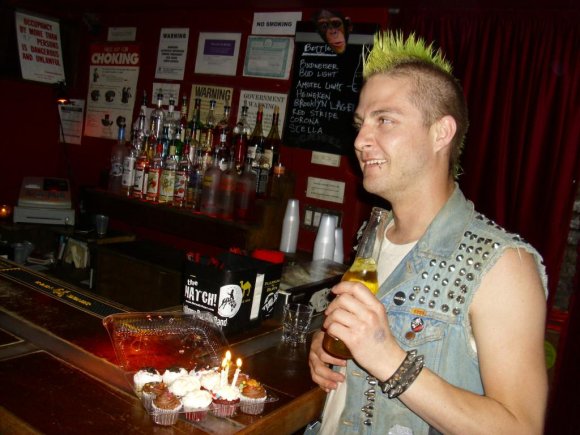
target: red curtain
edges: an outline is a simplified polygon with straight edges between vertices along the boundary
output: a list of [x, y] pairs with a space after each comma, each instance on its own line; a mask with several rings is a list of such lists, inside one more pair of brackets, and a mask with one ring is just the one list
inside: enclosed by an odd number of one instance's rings
[[463, 174], [458, 181], [467, 197], [475, 202], [477, 209], [510, 231], [517, 232], [536, 247], [543, 256], [548, 272], [550, 292], [549, 305], [551, 309], [565, 249], [580, 170], [580, 109], [579, 98], [580, 76], [580, 13], [576, 10], [569, 11], [463, 10], [441, 11], [404, 10], [392, 16], [388, 27], [416, 33], [440, 47], [454, 66], [454, 74], [461, 80], [468, 102], [471, 122], [462, 159]]

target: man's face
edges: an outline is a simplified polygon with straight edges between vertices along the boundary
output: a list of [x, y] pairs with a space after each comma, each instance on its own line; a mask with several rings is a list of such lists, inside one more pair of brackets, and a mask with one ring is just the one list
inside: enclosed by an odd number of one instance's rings
[[346, 43], [344, 22], [341, 18], [334, 16], [321, 16], [317, 22], [317, 27], [319, 32], [323, 38], [331, 47], [336, 53], [341, 54], [346, 50]]
[[355, 152], [363, 174], [363, 184], [366, 190], [391, 201], [411, 188], [421, 188], [421, 183], [430, 182], [429, 171], [434, 170], [434, 155], [431, 129], [424, 125], [421, 113], [411, 102], [409, 97], [412, 85], [410, 79], [377, 74], [371, 77], [363, 87], [355, 114], [355, 124], [359, 129], [355, 142]]

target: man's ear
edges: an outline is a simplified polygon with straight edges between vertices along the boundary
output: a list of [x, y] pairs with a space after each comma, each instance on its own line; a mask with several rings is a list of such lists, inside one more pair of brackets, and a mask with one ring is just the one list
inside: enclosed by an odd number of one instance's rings
[[456, 134], [457, 126], [455, 119], [451, 115], [446, 115], [441, 118], [434, 123], [433, 127], [434, 139], [435, 151], [439, 151], [439, 150], [448, 146], [451, 142]]

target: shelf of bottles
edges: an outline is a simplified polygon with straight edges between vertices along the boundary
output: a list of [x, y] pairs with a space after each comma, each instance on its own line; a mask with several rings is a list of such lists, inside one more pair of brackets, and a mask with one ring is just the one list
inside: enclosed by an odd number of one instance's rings
[[[200, 225], [204, 232], [217, 231], [220, 239], [228, 237], [223, 232], [225, 228], [232, 228], [231, 240], [222, 241], [229, 246], [276, 248], [279, 241], [282, 209], [293, 190], [293, 182], [280, 162], [279, 153], [281, 142], [278, 127], [279, 116], [277, 106], [274, 110], [269, 133], [265, 136], [262, 123], [263, 107], [259, 106], [253, 129], [247, 120], [248, 108], [244, 103], [239, 120], [233, 125], [230, 120], [230, 107], [226, 105], [220, 118], [216, 117], [214, 100], [210, 101], [210, 107], [203, 123], [200, 112], [201, 100], [196, 98], [192, 115], [188, 120], [188, 107], [186, 97], [182, 97], [180, 113], [175, 111], [175, 99], [170, 98], [168, 109], [163, 108], [163, 95], [158, 94], [156, 105], [147, 117], [147, 96], [143, 97], [140, 113], [132, 125], [130, 140], [126, 140], [127, 127], [123, 121], [118, 122], [118, 139], [111, 152], [108, 187], [106, 192], [89, 191], [89, 201], [101, 212], [117, 212], [127, 221], [134, 212], [137, 222], [142, 221], [154, 227], [165, 227], [165, 232], [184, 234], [177, 220], [184, 218], [189, 220], [182, 225], [190, 226], [192, 216], [199, 224], [191, 236], [197, 239], [209, 236], [200, 232]], [[222, 242], [213, 240], [217, 246]]]

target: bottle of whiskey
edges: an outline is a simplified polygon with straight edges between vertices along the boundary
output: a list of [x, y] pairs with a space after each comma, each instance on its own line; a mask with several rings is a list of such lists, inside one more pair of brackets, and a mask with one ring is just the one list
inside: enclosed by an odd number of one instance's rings
[[248, 149], [248, 139], [251, 133], [251, 129], [247, 121], [248, 107], [244, 101], [244, 105], [242, 106], [240, 118], [233, 129], [233, 134], [232, 143], [235, 165], [238, 174], [242, 174]]
[[256, 197], [259, 198], [265, 197], [267, 193], [267, 185], [269, 166], [268, 168], [268, 163], [265, 159], [264, 152], [266, 144], [266, 137], [264, 136], [262, 124], [263, 116], [263, 105], [259, 105], [256, 117], [256, 123], [249, 142], [247, 158], [252, 161], [252, 169], [256, 175]]
[[191, 137], [191, 131], [188, 119], [187, 120], [188, 115], [187, 96], [183, 94], [181, 101], [180, 118], [177, 127], [177, 132], [179, 132], [181, 142], [185, 143], [186, 139]]
[[190, 137], [185, 143], [182, 150], [178, 154], [178, 160], [175, 175], [175, 182], [173, 200], [173, 206], [182, 208], [186, 206], [186, 194], [187, 192], [189, 175], [192, 168], [192, 163], [189, 157], [190, 153]]
[[232, 155], [227, 165], [227, 168], [221, 173], [218, 197], [219, 206], [218, 204], [218, 217], [227, 220], [232, 220], [234, 217], [235, 199], [237, 179], [237, 172], [235, 168], [234, 160]]
[[135, 164], [135, 172], [133, 188], [132, 193], [132, 197], [140, 199], [146, 199], [148, 180], [150, 162], [149, 153], [149, 143], [150, 142], [146, 141], [144, 146], [137, 158]]
[[252, 163], [251, 160], [246, 160], [242, 173], [238, 178], [236, 182], [234, 216], [236, 220], [245, 221], [251, 220], [252, 212], [254, 208], [256, 185], [256, 176], [251, 167]]
[[213, 217], [217, 217], [219, 204], [219, 189], [222, 172], [219, 166], [219, 162], [216, 155], [213, 162], [213, 165], [204, 172], [203, 178], [201, 198], [201, 204], [200, 211], [205, 214]]
[[210, 100], [210, 105], [208, 113], [206, 119], [205, 123], [202, 127], [201, 132], [201, 145], [204, 150], [212, 150], [214, 143], [214, 135], [216, 124], [215, 116], [215, 112], [216, 100]]
[[189, 124], [189, 128], [191, 131], [191, 135], [192, 139], [191, 146], [193, 148], [199, 148], [201, 141], [201, 131], [202, 127], [201, 118], [201, 98], [195, 98], [194, 103], [194, 111], [192, 115], [192, 118]]
[[175, 181], [177, 165], [175, 145], [171, 145], [167, 156], [164, 161], [163, 168], [160, 179], [159, 190], [159, 203], [172, 203], [174, 194]]
[[159, 200], [160, 181], [162, 173], [163, 167], [163, 160], [162, 156], [163, 146], [161, 139], [157, 143], [154, 157], [151, 160], [148, 174], [147, 185], [147, 193], [146, 197], [147, 201], [154, 202], [158, 202]]
[[201, 203], [201, 195], [203, 187], [203, 177], [204, 173], [201, 166], [201, 149], [194, 149], [194, 156], [189, 174], [186, 197], [186, 207], [190, 208], [194, 211], [200, 211]]
[[161, 136], [165, 118], [165, 113], [162, 106], [163, 100], [163, 94], [158, 92], [157, 97], [157, 103], [156, 107], [152, 111], [150, 117], [150, 126], [149, 131], [151, 144], [156, 143]]
[[232, 129], [230, 123], [230, 106], [224, 105], [224, 111], [222, 117], [217, 124], [215, 128], [214, 137], [214, 147], [225, 143], [229, 151], [231, 145], [231, 141]]
[[120, 194], [122, 190], [123, 163], [127, 150], [125, 143], [125, 119], [121, 117], [117, 120], [118, 128], [118, 138], [111, 151], [109, 176], [108, 185], [108, 190], [113, 193]]
[[270, 168], [270, 177], [272, 174], [273, 168], [278, 165], [279, 160], [281, 140], [278, 127], [279, 119], [279, 107], [275, 105], [273, 114], [271, 127], [267, 137], [264, 152], [264, 161], [267, 162]]

